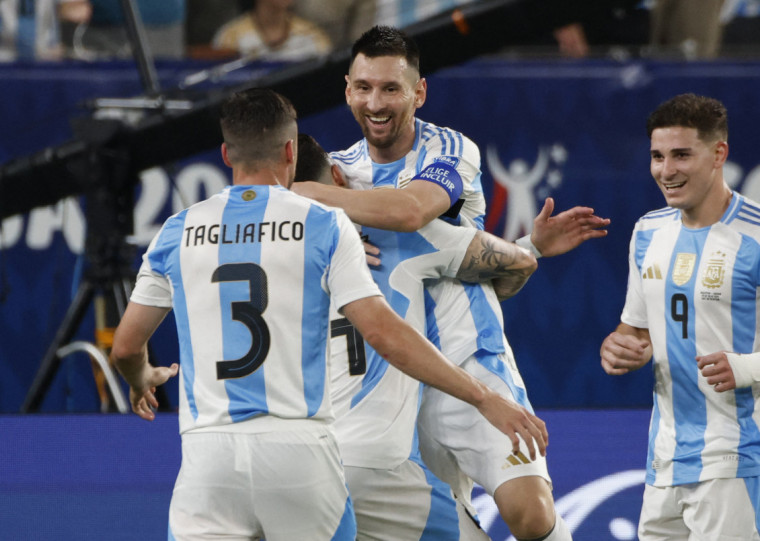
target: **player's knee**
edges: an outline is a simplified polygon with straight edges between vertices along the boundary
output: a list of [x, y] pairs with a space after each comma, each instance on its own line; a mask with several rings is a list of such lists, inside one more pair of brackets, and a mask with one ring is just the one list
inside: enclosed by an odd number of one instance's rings
[[553, 528], [555, 521], [555, 515], [554, 502], [550, 490], [545, 490], [538, 488], [531, 490], [512, 490], [517, 487], [510, 487], [508, 482], [497, 489], [494, 498], [499, 509], [501, 516], [508, 526], [512, 535], [518, 539], [533, 539], [540, 538], [548, 533]]
[[511, 516], [503, 517], [511, 532], [517, 539], [526, 540], [543, 538], [553, 527], [555, 518], [553, 505], [539, 505], [535, 507], [526, 509], [520, 514], [508, 513]]

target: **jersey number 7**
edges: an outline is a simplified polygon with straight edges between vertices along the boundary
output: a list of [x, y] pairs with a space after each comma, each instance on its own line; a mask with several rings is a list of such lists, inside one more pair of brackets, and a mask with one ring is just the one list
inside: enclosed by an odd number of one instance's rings
[[343, 318], [331, 321], [331, 337], [345, 336], [347, 343], [347, 350], [349, 366], [349, 375], [363, 375], [366, 371], [366, 358], [363, 337], [350, 322], [347, 318]]

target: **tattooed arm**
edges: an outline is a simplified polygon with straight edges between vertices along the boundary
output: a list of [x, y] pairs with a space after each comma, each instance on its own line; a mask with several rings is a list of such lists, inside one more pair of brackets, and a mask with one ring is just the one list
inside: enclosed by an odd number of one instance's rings
[[499, 300], [504, 300], [513, 296], [520, 290], [537, 267], [537, 261], [533, 254], [511, 242], [482, 231], [478, 231], [469, 246], [456, 277], [462, 281], [479, 282], [491, 280]]

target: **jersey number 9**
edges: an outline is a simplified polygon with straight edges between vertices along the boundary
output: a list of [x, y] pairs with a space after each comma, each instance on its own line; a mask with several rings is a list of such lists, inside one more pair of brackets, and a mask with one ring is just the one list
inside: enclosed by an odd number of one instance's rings
[[677, 293], [672, 296], [671, 301], [671, 316], [674, 321], [681, 323], [682, 329], [682, 339], [688, 339], [688, 301], [687, 296], [681, 293]]

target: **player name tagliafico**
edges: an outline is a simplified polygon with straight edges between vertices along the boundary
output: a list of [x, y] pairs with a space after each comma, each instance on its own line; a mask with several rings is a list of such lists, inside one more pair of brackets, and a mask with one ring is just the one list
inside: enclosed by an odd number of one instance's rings
[[184, 228], [185, 247], [196, 246], [201, 246], [205, 244], [231, 244], [260, 243], [264, 241], [303, 241], [304, 229], [304, 223], [297, 221], [285, 221], [281, 222], [267, 222], [240, 224], [218, 224], [194, 226]]

